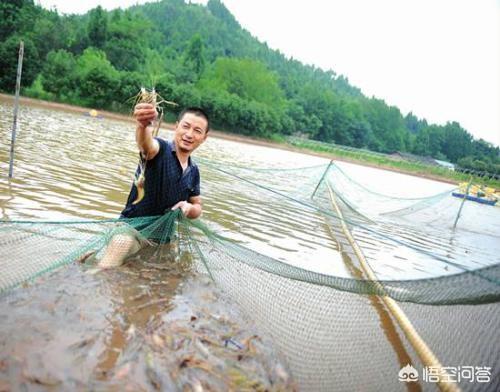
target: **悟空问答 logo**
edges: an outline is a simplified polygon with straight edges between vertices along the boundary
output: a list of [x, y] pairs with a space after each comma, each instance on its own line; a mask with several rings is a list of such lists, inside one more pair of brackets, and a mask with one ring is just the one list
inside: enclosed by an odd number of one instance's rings
[[418, 381], [419, 376], [418, 372], [414, 367], [409, 364], [399, 370], [399, 374], [398, 372], [399, 381], [404, 382], [414, 382]]

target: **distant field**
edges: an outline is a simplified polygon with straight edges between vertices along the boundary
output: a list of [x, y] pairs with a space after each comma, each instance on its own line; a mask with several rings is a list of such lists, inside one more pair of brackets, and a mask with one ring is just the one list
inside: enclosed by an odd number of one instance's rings
[[[286, 143], [304, 150], [310, 150], [323, 153], [331, 154], [333, 158], [338, 158], [363, 163], [367, 163], [378, 167], [397, 170], [401, 172], [439, 180], [444, 180], [450, 182], [467, 182], [471, 180], [471, 174], [451, 170], [444, 167], [428, 165], [421, 163], [398, 159], [385, 154], [374, 152], [368, 150], [358, 149], [304, 139], [294, 138], [289, 138]], [[474, 183], [483, 184], [496, 189], [500, 189], [500, 180], [473, 175], [472, 179]]]

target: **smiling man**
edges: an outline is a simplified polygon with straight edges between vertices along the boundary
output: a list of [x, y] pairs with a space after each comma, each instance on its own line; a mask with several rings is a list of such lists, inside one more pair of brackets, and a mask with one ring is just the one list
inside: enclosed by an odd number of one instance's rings
[[180, 208], [187, 218], [196, 218], [200, 215], [202, 210], [200, 192], [200, 177], [198, 167], [191, 161], [190, 154], [207, 139], [209, 128], [208, 116], [201, 108], [185, 108], [180, 114], [175, 126], [174, 140], [170, 142], [157, 138], [152, 138], [152, 130], [149, 124], [156, 118], [156, 110], [151, 104], [139, 104], [135, 107], [134, 114], [137, 123], [136, 132], [136, 139], [142, 158], [147, 160], [146, 165], [144, 189], [145, 193], [144, 198], [135, 205], [133, 201], [137, 199], [137, 187], [133, 185], [124, 210], [122, 212], [122, 217], [129, 218], [160, 215], [164, 214], [167, 210]]
[[[126, 205], [121, 214], [121, 218], [131, 218], [162, 215], [171, 210], [180, 209], [187, 218], [194, 219], [200, 216], [202, 211], [202, 205], [200, 193], [200, 176], [198, 168], [192, 161], [190, 156], [207, 138], [209, 130], [209, 120], [207, 115], [202, 109], [194, 107], [186, 108], [181, 112], [175, 125], [175, 132], [173, 141], [168, 141], [152, 136], [152, 129], [150, 125], [156, 118], [157, 114], [153, 104], [139, 103], [134, 109], [134, 117], [136, 121], [136, 140], [141, 156], [145, 161], [144, 197], [139, 200], [137, 186], [133, 184]], [[120, 266], [127, 257], [135, 253], [147, 243], [140, 239], [137, 230], [131, 229], [124, 229], [122, 225], [112, 237], [98, 265], [103, 268]], [[152, 238], [152, 241], [163, 242], [166, 240]]]

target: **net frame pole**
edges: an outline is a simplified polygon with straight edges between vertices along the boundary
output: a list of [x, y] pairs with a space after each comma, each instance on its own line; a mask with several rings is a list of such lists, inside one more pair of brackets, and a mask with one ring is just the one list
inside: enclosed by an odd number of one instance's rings
[[469, 195], [470, 188], [472, 185], [472, 176], [466, 188], [466, 190], [462, 201], [459, 208], [455, 221], [453, 225], [453, 230], [455, 230], [459, 219], [461, 215], [462, 210], [468, 195]]
[[[455, 382], [446, 381], [450, 379], [438, 359], [426, 343], [418, 333], [409, 319], [396, 302], [395, 300], [386, 295], [379, 296], [391, 314], [397, 321], [400, 327], [420, 358], [423, 364], [427, 367], [431, 367], [439, 369], [439, 376], [438, 386], [441, 391], [446, 392], [457, 392], [461, 390]], [[379, 282], [374, 272], [367, 262], [365, 257], [349, 230], [346, 224], [342, 213], [335, 200], [335, 195], [329, 184], [327, 184], [330, 200], [339, 218], [343, 231], [360, 263], [362, 269], [365, 274], [375, 285], [382, 293], [386, 293], [383, 285]]]
[[18, 63], [16, 79], [15, 96], [14, 115], [12, 131], [11, 140], [10, 154], [9, 171], [9, 178], [13, 178], [14, 151], [15, 141], [16, 140], [17, 122], [19, 102], [19, 96], [21, 79], [22, 71], [23, 58], [24, 54], [24, 42], [20, 40], [20, 46], [18, 58]]
[[319, 181], [310, 197], [312, 199], [313, 199], [320, 185], [323, 181], [325, 177], [333, 163], [333, 160], [330, 160], [329, 164], [322, 175], [321, 179]]

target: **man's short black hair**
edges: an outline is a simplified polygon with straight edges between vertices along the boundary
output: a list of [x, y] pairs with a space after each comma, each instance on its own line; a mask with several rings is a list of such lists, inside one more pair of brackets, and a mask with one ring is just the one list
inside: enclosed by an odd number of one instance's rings
[[198, 107], [186, 107], [180, 112], [178, 116], [177, 121], [180, 122], [183, 117], [186, 113], [191, 113], [197, 116], [204, 118], [207, 122], [207, 127], [206, 131], [207, 133], [210, 129], [210, 121], [208, 115], [202, 108]]

